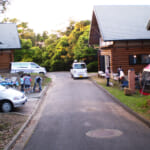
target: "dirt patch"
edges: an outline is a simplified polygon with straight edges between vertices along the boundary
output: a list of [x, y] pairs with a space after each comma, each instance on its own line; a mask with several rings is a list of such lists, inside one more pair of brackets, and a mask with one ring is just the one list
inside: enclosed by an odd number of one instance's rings
[[0, 113], [0, 150], [3, 150], [4, 148], [9, 142], [12, 138], [18, 131], [25, 121], [26, 121], [27, 117], [27, 116], [18, 115], [10, 113], [6, 114], [2, 113]]
[[148, 101], [147, 99], [147, 104], [150, 108], [150, 99]]

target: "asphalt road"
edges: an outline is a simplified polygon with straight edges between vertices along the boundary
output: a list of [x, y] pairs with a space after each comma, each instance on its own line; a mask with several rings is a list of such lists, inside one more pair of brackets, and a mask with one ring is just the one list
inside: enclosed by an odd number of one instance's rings
[[95, 86], [90, 80], [86, 79], [80, 79], [76, 80], [72, 80], [69, 73], [59, 72], [61, 73], [49, 73], [49, 76], [53, 78], [53, 84], [50, 90], [47, 92], [46, 103], [40, 119], [30, 139], [26, 145], [24, 150], [150, 150], [150, 129], [145, 125], [127, 112], [119, 106], [112, 100], [110, 96], [105, 93]]

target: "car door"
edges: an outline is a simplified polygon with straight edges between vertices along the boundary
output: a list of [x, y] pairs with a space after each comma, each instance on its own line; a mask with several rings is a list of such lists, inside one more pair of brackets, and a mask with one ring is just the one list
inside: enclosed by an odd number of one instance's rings
[[31, 65], [31, 69], [33, 73], [39, 73], [40, 70], [38, 69], [40, 68], [37, 64], [33, 63], [29, 64]]

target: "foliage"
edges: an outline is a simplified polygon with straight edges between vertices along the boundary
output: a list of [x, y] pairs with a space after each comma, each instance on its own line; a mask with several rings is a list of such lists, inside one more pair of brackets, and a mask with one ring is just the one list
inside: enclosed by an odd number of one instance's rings
[[98, 61], [92, 61], [94, 62], [90, 62], [87, 66], [88, 71], [91, 72], [96, 72], [98, 69]]
[[7, 9], [7, 5], [11, 3], [9, 2], [12, 0], [0, 0], [0, 6], [1, 8], [0, 13], [4, 13]]
[[87, 20], [76, 22], [72, 20], [71, 19], [68, 27], [67, 26], [65, 31], [56, 31], [56, 32], [49, 35], [47, 31], [45, 31], [41, 34], [35, 34], [33, 30], [28, 27], [28, 23], [26, 22], [21, 22], [15, 18], [13, 19], [6, 18], [2, 21], [5, 22], [12, 22], [17, 24], [19, 34], [21, 41], [22, 49], [20, 50], [15, 50], [14, 55], [14, 60], [17, 61], [32, 61], [37, 63], [42, 66], [46, 67], [47, 71], [57, 71], [70, 70], [71, 66], [72, 63], [74, 59], [81, 60], [85, 61], [88, 65], [89, 71], [96, 71], [97, 69], [97, 63], [95, 62], [97, 59], [97, 51], [92, 48], [88, 46], [89, 33], [90, 29], [90, 22], [91, 21]]

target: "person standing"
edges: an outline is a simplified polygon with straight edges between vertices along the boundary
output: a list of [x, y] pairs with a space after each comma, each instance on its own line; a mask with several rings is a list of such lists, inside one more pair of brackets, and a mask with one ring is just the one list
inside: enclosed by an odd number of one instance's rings
[[119, 82], [122, 83], [123, 83], [124, 79], [125, 79], [125, 75], [123, 71], [123, 70], [120, 71]]
[[120, 72], [122, 69], [121, 65], [117, 70], [118, 76], [119, 78], [120, 76]]
[[26, 74], [24, 77], [24, 83], [25, 89], [25, 93], [29, 93], [30, 92], [31, 82], [31, 78], [30, 74]]
[[40, 76], [36, 76], [35, 79], [33, 90], [34, 93], [35, 91], [37, 83], [39, 86], [39, 93], [42, 89], [41, 85], [42, 81], [42, 78]]
[[24, 92], [24, 76], [23, 73], [20, 77], [20, 81], [21, 89], [20, 88], [21, 92]]
[[108, 66], [105, 72], [106, 76], [105, 76], [107, 80], [107, 82], [106, 86], [109, 86], [110, 74], [110, 70]]

